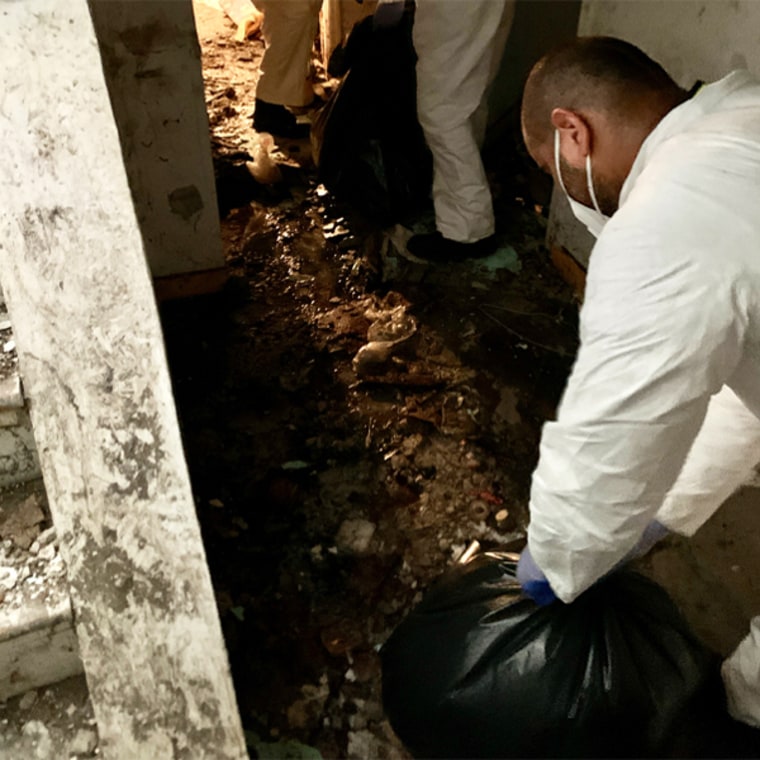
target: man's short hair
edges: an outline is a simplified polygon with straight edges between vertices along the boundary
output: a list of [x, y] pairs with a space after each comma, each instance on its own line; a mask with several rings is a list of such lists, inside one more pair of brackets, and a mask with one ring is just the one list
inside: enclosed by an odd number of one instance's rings
[[525, 133], [541, 144], [552, 135], [551, 113], [554, 108], [560, 107], [575, 111], [586, 109], [604, 111], [609, 115], [624, 117], [645, 100], [663, 96], [672, 97], [682, 91], [664, 69], [633, 44], [611, 37], [580, 37], [557, 48], [546, 55], [534, 66], [528, 78], [523, 95], [522, 120]]

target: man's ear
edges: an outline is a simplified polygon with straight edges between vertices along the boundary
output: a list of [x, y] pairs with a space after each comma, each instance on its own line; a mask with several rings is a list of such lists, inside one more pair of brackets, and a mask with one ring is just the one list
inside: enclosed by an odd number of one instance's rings
[[589, 123], [579, 114], [571, 110], [556, 107], [551, 114], [552, 125], [560, 132], [560, 143], [561, 153], [565, 161], [574, 168], [584, 168], [585, 160], [591, 149], [591, 131]]

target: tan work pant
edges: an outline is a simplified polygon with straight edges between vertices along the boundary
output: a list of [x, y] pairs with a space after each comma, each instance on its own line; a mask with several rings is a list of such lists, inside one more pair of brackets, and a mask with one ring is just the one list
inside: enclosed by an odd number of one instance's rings
[[309, 80], [311, 51], [318, 28], [321, 0], [256, 0], [256, 6], [264, 12], [263, 35], [266, 47], [261, 66], [261, 72], [256, 91], [256, 97], [267, 102], [287, 106], [306, 106], [313, 100], [313, 93]]

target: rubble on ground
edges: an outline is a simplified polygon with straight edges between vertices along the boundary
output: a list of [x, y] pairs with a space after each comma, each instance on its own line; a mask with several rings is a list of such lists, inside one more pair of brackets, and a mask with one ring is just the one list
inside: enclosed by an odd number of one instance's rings
[[528, 489], [541, 425], [553, 413], [574, 353], [577, 306], [573, 293], [552, 268], [543, 245], [545, 219], [509, 185], [523, 181], [518, 174], [495, 181], [502, 244], [492, 259], [441, 266], [412, 261], [400, 254], [398, 230], [380, 230], [332, 197], [315, 177], [307, 141], [278, 144], [270, 154], [283, 172], [278, 186], [252, 186], [230, 167], [244, 160], [256, 138], [241, 119], [240, 49], [200, 28], [208, 99], [234, 86], [236, 116], [226, 118], [222, 97], [212, 101], [211, 118], [215, 160], [222, 189], [222, 231], [231, 278], [224, 294], [197, 303], [167, 304], [162, 315], [188, 460], [242, 716], [252, 752], [268, 757], [407, 758], [381, 711], [379, 649], [397, 623], [436, 578], [471, 546], [514, 548], [524, 541]]
[[[163, 306], [162, 316], [184, 443], [243, 723], [252, 757], [409, 758], [383, 716], [378, 651], [395, 626], [435, 579], [471, 546], [514, 548], [524, 540], [529, 485], [541, 424], [553, 414], [576, 347], [576, 298], [550, 265], [543, 243], [545, 220], [526, 200], [520, 174], [493, 177], [503, 244], [490, 260], [438, 266], [404, 258], [392, 230], [380, 230], [335, 200], [315, 177], [308, 141], [271, 145], [252, 132], [250, 118], [262, 45], [258, 39], [235, 41], [233, 21], [204, 5], [199, 27], [229, 282], [221, 295]], [[30, 504], [15, 537], [0, 544], [7, 570], [0, 583], [16, 588], [25, 563], [33, 576], [36, 561], [56, 567], [55, 545]], [[44, 689], [21, 705], [18, 697], [6, 705], [23, 728], [5, 737], [31, 757], [53, 739], [53, 714], [33, 712], [47, 702]], [[76, 757], [98, 752], [87, 721], [77, 726], [69, 753]], [[256, 176], [263, 163], [279, 175]]]

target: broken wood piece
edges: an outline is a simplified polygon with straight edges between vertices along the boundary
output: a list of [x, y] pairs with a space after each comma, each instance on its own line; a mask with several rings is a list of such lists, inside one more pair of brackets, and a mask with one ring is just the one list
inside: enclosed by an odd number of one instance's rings
[[470, 561], [479, 550], [481, 545], [477, 540], [473, 540], [460, 556], [457, 560], [457, 564], [465, 564]]

